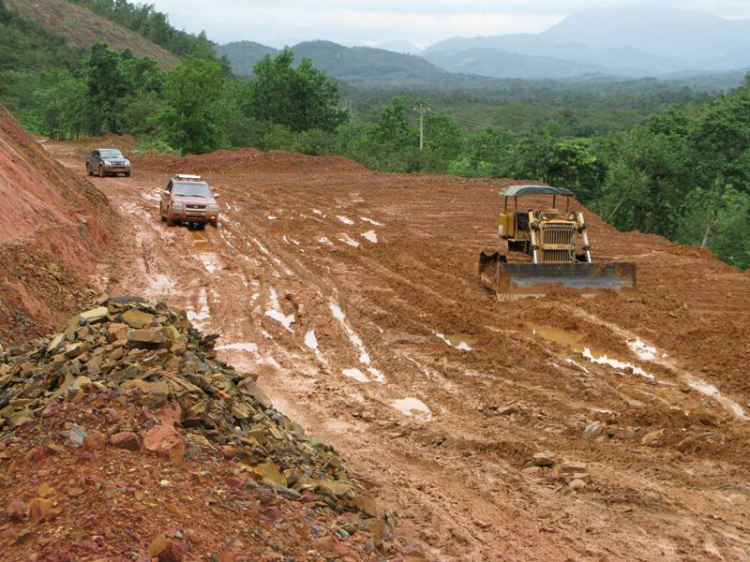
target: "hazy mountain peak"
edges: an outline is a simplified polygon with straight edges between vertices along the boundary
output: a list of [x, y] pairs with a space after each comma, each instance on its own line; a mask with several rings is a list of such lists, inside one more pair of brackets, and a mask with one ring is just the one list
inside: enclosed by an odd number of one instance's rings
[[400, 40], [398, 41], [393, 41], [381, 43], [375, 46], [378, 48], [398, 53], [416, 55], [421, 53], [425, 50], [405, 40]]
[[571, 15], [541, 35], [574, 41], [582, 41], [591, 45], [613, 47], [630, 47], [685, 61], [698, 61], [721, 56], [750, 47], [750, 20], [729, 20], [710, 14], [700, 12], [654, 5], [592, 8]]

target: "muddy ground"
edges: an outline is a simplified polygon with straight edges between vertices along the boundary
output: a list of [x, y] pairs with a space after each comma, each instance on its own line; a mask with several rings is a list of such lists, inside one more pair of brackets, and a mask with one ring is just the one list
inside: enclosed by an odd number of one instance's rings
[[[750, 558], [750, 422], [750, 274], [738, 272], [701, 250], [675, 246], [656, 236], [617, 233], [591, 213], [587, 213], [595, 259], [637, 262], [638, 291], [587, 298], [566, 293], [499, 303], [477, 283], [478, 251], [495, 246], [500, 183], [442, 177], [375, 174], [347, 161], [245, 151], [201, 157], [136, 159], [133, 178], [90, 178], [126, 220], [115, 243], [118, 264], [94, 282], [111, 293], [136, 293], [188, 309], [199, 328], [221, 333], [224, 357], [240, 368], [256, 371], [276, 406], [337, 447], [359, 477], [378, 486], [380, 506], [391, 511], [401, 536], [420, 543], [433, 560], [742, 560]], [[168, 228], [158, 219], [159, 191], [175, 171], [202, 173], [221, 196], [222, 218], [219, 229]], [[535, 466], [532, 455], [544, 451], [585, 465], [591, 480], [579, 491], [554, 477], [555, 471]], [[47, 150], [81, 177], [85, 145], [45, 143]]]

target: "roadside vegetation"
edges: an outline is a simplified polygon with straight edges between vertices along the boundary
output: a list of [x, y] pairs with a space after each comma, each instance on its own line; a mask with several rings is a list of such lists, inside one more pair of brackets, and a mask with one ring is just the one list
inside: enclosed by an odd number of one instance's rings
[[[143, 150], [197, 153], [248, 146], [266, 150], [288, 150], [314, 155], [342, 155], [382, 171], [447, 173], [468, 177], [507, 177], [542, 181], [572, 188], [583, 202], [618, 228], [659, 234], [678, 242], [707, 247], [726, 262], [741, 268], [750, 268], [750, 80], [727, 94], [710, 95], [683, 88], [666, 89], [654, 81], [580, 86], [566, 91], [516, 83], [506, 91], [407, 93], [357, 90], [329, 78], [307, 59], [296, 61], [289, 50], [267, 56], [255, 65], [253, 80], [233, 77], [225, 60], [207, 54], [205, 37], [160, 30], [165, 19], [151, 8], [106, 0], [74, 0], [112, 17], [187, 58], [178, 67], [163, 73], [152, 60], [109, 50], [106, 44], [96, 43], [86, 52], [67, 46], [61, 38], [6, 10], [0, 1], [0, 99], [30, 130], [61, 140], [112, 133], [136, 134]], [[433, 109], [424, 116], [424, 149], [419, 150], [419, 122], [413, 108], [422, 102]]]

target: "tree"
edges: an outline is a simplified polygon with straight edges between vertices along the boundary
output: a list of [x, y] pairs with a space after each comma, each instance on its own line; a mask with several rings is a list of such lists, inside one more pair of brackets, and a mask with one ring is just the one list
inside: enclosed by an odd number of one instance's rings
[[224, 140], [223, 128], [224, 84], [221, 68], [218, 64], [198, 59], [187, 59], [178, 67], [167, 74], [163, 88], [164, 100], [168, 108], [155, 120], [168, 144], [184, 153], [206, 153], [220, 148]]
[[427, 115], [424, 120], [425, 138], [425, 149], [435, 152], [442, 161], [446, 163], [455, 158], [460, 154], [463, 146], [463, 140], [460, 129], [455, 122], [449, 115]]
[[250, 116], [259, 121], [265, 121], [282, 125], [295, 132], [317, 129], [330, 132], [348, 120], [348, 112], [337, 108], [340, 102], [340, 95], [338, 85], [329, 81], [325, 72], [314, 68], [310, 59], [303, 59], [298, 67], [294, 68], [294, 54], [287, 48], [274, 58], [268, 55], [254, 66], [255, 79], [250, 86], [249, 100], [246, 108]]
[[120, 115], [124, 99], [129, 92], [128, 84], [123, 74], [120, 64], [120, 56], [116, 53], [109, 50], [107, 44], [102, 42], [97, 42], [92, 45], [89, 58], [87, 62], [88, 76], [88, 95], [92, 108], [100, 117], [103, 130], [120, 134]]
[[419, 134], [416, 128], [411, 125], [409, 121], [408, 111], [403, 96], [392, 96], [390, 105], [383, 109], [372, 133], [372, 139], [377, 143], [390, 147], [395, 151], [399, 151], [414, 148], [419, 146]]
[[37, 111], [42, 125], [46, 133], [53, 139], [62, 140], [76, 139], [83, 134], [90, 124], [88, 120], [88, 105], [86, 84], [84, 80], [77, 78], [68, 72], [60, 71], [43, 73], [41, 78], [44, 84], [34, 95]]

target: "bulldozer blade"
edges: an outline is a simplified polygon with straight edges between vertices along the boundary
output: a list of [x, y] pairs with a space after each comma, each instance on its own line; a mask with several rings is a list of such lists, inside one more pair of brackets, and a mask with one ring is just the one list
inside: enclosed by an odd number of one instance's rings
[[636, 270], [634, 263], [609, 263], [603, 264], [591, 263], [545, 264], [512, 264], [503, 262], [500, 254], [484, 254], [480, 256], [479, 272], [482, 283], [495, 292], [498, 297], [518, 295], [523, 296], [541, 295], [556, 289], [565, 288], [588, 293], [604, 290], [625, 290], [635, 288]]

